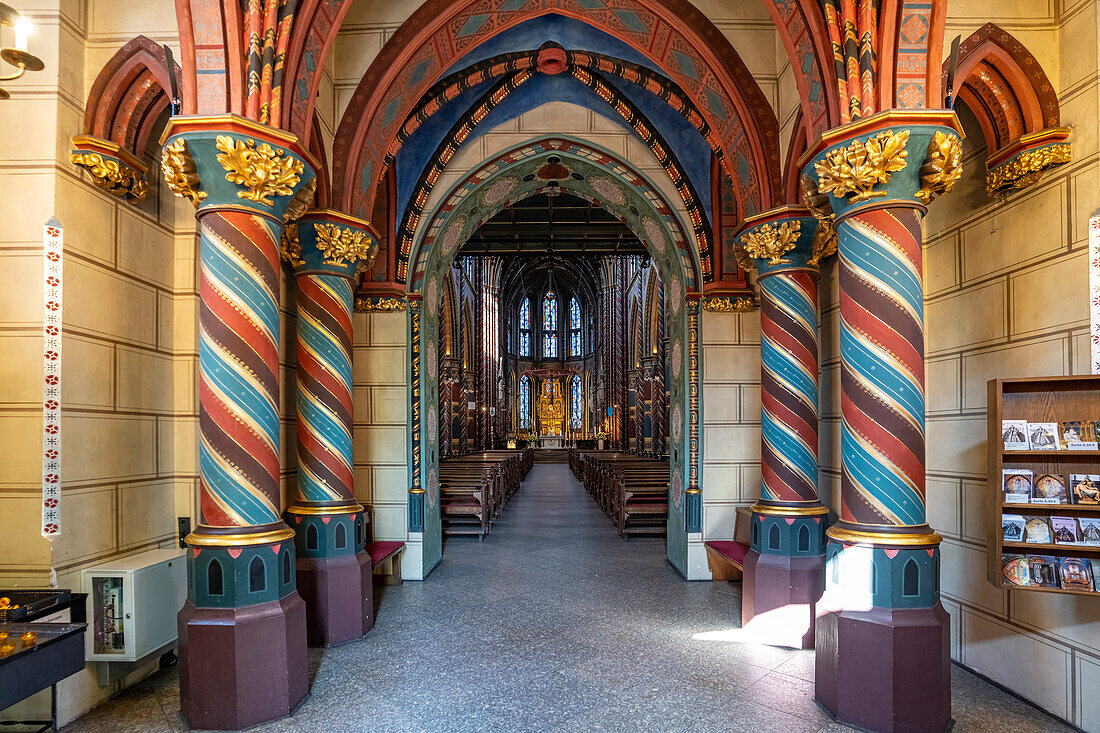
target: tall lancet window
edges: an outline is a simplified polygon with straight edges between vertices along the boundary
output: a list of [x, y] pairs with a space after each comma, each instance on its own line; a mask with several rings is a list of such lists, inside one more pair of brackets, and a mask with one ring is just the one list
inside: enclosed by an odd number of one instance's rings
[[519, 422], [521, 430], [529, 430], [531, 427], [531, 401], [530, 380], [527, 375], [523, 375], [520, 380], [519, 389]]
[[554, 358], [558, 356], [558, 303], [555, 293], [551, 290], [546, 293], [543, 303], [543, 356], [549, 358]]
[[571, 426], [573, 430], [580, 430], [582, 426], [582, 385], [580, 375], [574, 375], [571, 381]]
[[581, 314], [579, 302], [575, 296], [570, 299], [570, 357], [582, 356], [582, 347]]
[[531, 334], [530, 330], [531, 326], [531, 314], [530, 299], [525, 297], [521, 304], [519, 312], [519, 332], [518, 355], [528, 357], [531, 355]]

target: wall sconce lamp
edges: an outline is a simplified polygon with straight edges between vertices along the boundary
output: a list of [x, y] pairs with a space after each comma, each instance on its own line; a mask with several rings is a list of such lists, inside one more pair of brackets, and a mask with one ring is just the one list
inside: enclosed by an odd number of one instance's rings
[[[0, 3], [0, 28], [7, 25], [13, 29], [15, 36], [15, 46], [0, 48], [0, 59], [17, 69], [13, 74], [0, 74], [0, 82], [10, 81], [19, 78], [27, 71], [41, 71], [44, 67], [44, 63], [37, 57], [28, 52], [28, 40], [33, 30], [31, 22], [19, 12], [4, 3]], [[11, 95], [0, 87], [0, 99], [8, 99]]]

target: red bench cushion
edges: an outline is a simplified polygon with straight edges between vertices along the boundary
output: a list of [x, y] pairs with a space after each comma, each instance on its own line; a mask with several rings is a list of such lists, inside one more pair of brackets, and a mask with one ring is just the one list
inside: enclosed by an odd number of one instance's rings
[[704, 545], [708, 548], [727, 558], [739, 566], [743, 564], [744, 558], [748, 551], [748, 546], [732, 541], [707, 541]]
[[404, 542], [390, 541], [375, 541], [367, 544], [366, 549], [370, 556], [372, 561], [372, 565], [377, 565], [392, 555], [401, 550], [404, 546]]

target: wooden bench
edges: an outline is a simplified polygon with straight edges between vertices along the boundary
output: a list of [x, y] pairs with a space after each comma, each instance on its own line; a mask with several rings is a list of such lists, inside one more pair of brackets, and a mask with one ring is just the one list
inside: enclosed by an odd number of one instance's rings
[[445, 535], [475, 535], [483, 540], [509, 500], [514, 494], [534, 463], [534, 451], [530, 449], [518, 450], [497, 450], [452, 457], [441, 461], [439, 470], [441, 510]]
[[[401, 557], [405, 546], [403, 542], [393, 541], [373, 541], [366, 544], [366, 550], [371, 558], [374, 573], [382, 576], [384, 585], [402, 585], [401, 566]], [[379, 573], [379, 568], [386, 563], [386, 567]]]
[[625, 539], [635, 535], [665, 536], [667, 529], [669, 474], [669, 462], [616, 451], [586, 451], [570, 450], [569, 464], [572, 471], [604, 513], [610, 518], [620, 535]]
[[714, 540], [705, 542], [708, 564], [713, 581], [734, 581], [742, 579], [744, 558], [750, 548], [751, 540], [751, 511], [745, 507], [737, 507], [734, 525], [734, 540]]

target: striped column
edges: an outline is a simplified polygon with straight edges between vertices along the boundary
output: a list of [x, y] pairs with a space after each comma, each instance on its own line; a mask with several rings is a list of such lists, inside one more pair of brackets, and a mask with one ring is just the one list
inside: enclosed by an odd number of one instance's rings
[[761, 498], [752, 508], [750, 548], [744, 563], [742, 611], [742, 627], [762, 642], [799, 648], [813, 647], [817, 603], [824, 590], [825, 531], [828, 511], [818, 500], [818, 342], [817, 261], [828, 244], [829, 231], [819, 232], [819, 221], [804, 207], [787, 206], [746, 219], [738, 238], [739, 246], [756, 269], [761, 309]]
[[374, 259], [378, 242], [368, 223], [332, 210], [310, 210], [286, 230], [281, 253], [293, 268], [297, 289], [296, 355], [297, 359], [297, 498], [287, 510], [287, 520], [295, 532], [297, 585], [307, 608], [307, 637], [310, 644], [328, 646], [359, 638], [373, 627], [372, 563], [364, 545], [368, 534], [363, 507], [354, 499], [352, 441], [352, 319], [355, 279]]
[[924, 338], [921, 218], [933, 196], [949, 190], [961, 171], [958, 122], [949, 110], [902, 111], [890, 110], [827, 133], [804, 157], [804, 188], [832, 209], [839, 245], [841, 360], [841, 468], [839, 521], [828, 530], [826, 588], [817, 625], [816, 699], [839, 719], [873, 731], [944, 730], [950, 725], [949, 619], [939, 599], [939, 536], [927, 525], [925, 505], [925, 437]]
[[[218, 117], [173, 117], [166, 131], [161, 167], [170, 188], [196, 205], [200, 237], [199, 392], [200, 396], [199, 457], [201, 522], [188, 537], [188, 600], [179, 614], [181, 711], [193, 729], [239, 729], [288, 715], [308, 693], [305, 605], [295, 590], [293, 533], [281, 519], [279, 398], [280, 392], [279, 243], [286, 219], [302, 210], [315, 185], [313, 166], [293, 135], [232, 115]], [[257, 669], [264, 669], [263, 684], [255, 682]]]

